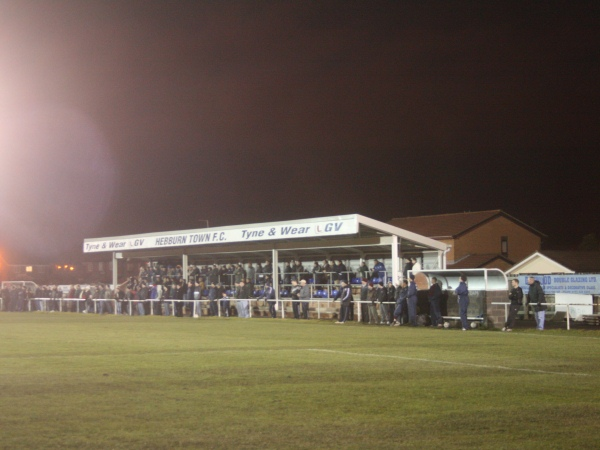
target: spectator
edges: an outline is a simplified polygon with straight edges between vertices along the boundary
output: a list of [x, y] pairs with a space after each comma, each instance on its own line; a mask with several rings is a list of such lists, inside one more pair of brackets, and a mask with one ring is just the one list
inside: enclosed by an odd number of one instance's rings
[[149, 291], [146, 283], [144, 282], [143, 281], [137, 293], [137, 307], [138, 315], [143, 316], [146, 314], [145, 306], [145, 302], [146, 300], [149, 296]]
[[542, 331], [544, 330], [545, 316], [545, 312], [548, 308], [542, 303], [545, 303], [545, 295], [540, 283], [540, 282], [534, 279], [531, 275], [528, 279], [529, 289], [528, 296], [527, 294], [528, 303], [533, 305], [534, 310], [535, 314], [534, 316], [536, 321], [537, 330]]
[[311, 297], [310, 289], [305, 280], [300, 280], [300, 286], [299, 299], [301, 300], [302, 318], [308, 320], [309, 305], [309, 301]]
[[258, 262], [255, 270], [256, 278], [258, 284], [263, 284], [265, 279], [264, 280], [263, 268], [260, 262]]
[[374, 282], [368, 282], [368, 298], [369, 304], [368, 302], [369, 314], [369, 324], [378, 324], [378, 317], [376, 301], [377, 299], [377, 290], [374, 286]]
[[321, 266], [319, 265], [318, 261], [315, 261], [311, 270], [314, 283], [316, 284], [319, 283], [319, 279], [321, 270]]
[[295, 262], [295, 269], [294, 269], [297, 275], [298, 280], [307, 279], [307, 273], [301, 261], [297, 260]]
[[441, 308], [440, 308], [442, 296], [442, 291], [439, 285], [436, 277], [432, 277], [432, 283], [429, 289], [428, 298], [430, 303], [430, 307], [431, 327], [442, 327], [441, 318]]
[[385, 265], [377, 259], [375, 259], [374, 262], [374, 266], [372, 270], [372, 278], [385, 278], [386, 274], [386, 272]]
[[224, 317], [228, 317], [230, 316], [230, 312], [229, 310], [230, 306], [230, 302], [229, 298], [225, 289], [224, 288], [221, 292], [221, 310]]
[[413, 264], [410, 258], [405, 258], [404, 260], [405, 262], [403, 271], [403, 275], [404, 279], [407, 279], [408, 277], [408, 271], [411, 271], [413, 267]]
[[331, 266], [326, 258], [325, 260], [324, 258], [321, 268], [318, 284], [329, 284], [330, 282], [330, 278]]
[[272, 286], [270, 282], [266, 282], [263, 296], [258, 298], [264, 298], [268, 304], [270, 314], [272, 318], [276, 318], [276, 310], [275, 291]]
[[[176, 294], [175, 299], [180, 300], [184, 300], [185, 295], [187, 290], [187, 286], [183, 280], [179, 279], [176, 285]], [[183, 301], [179, 301], [175, 303], [175, 317], [183, 317]]]
[[340, 309], [339, 320], [335, 323], [340, 324], [345, 323], [348, 317], [349, 310], [352, 299], [352, 291], [346, 280], [342, 279], [341, 284], [342, 289], [340, 299], [341, 297], [341, 304]]
[[[391, 280], [390, 280], [387, 285], [387, 302], [391, 302], [395, 301], [396, 295], [396, 288], [392, 282]], [[387, 321], [388, 324], [391, 324], [393, 320], [394, 307], [391, 305], [387, 305], [388, 314]]]
[[240, 284], [239, 283], [244, 281], [246, 277], [246, 272], [243, 268], [243, 264], [240, 262], [236, 267], [233, 273], [234, 277], [234, 283]]
[[250, 300], [253, 296], [253, 285], [249, 282], [247, 283], [241, 282], [242, 298], [242, 304], [241, 306], [244, 312], [244, 318], [250, 318], [251, 313]]
[[217, 288], [215, 284], [216, 283], [211, 283], [208, 291], [209, 307], [209, 314], [214, 317], [218, 316], [218, 308], [217, 301], [218, 297]]
[[382, 281], [376, 284], [377, 292], [377, 299], [379, 306], [381, 316], [380, 323], [382, 325], [389, 325], [388, 314], [388, 306], [386, 303], [388, 299], [387, 294], [387, 290], [384, 286]]
[[347, 285], [349, 281], [348, 276], [348, 271], [346, 266], [341, 260], [337, 260], [336, 262], [337, 266], [338, 278], [340, 280], [345, 280]]
[[263, 269], [262, 272], [264, 276], [265, 283], [268, 282], [272, 281], [272, 277], [273, 269], [271, 262], [268, 260], [266, 260], [264, 265], [262, 269]]
[[285, 262], [283, 273], [284, 275], [283, 280], [283, 284], [287, 285], [288, 283], [289, 285], [292, 279], [292, 269], [290, 263], [291, 262]]
[[255, 270], [252, 263], [248, 263], [247, 265], [246, 274], [246, 278], [250, 280], [254, 286], [254, 284], [256, 279], [255, 276]]
[[408, 286], [407, 299], [409, 322], [410, 326], [417, 326], [417, 290], [415, 282], [415, 276], [412, 272], [410, 275], [410, 281]]
[[363, 323], [369, 323], [369, 310], [368, 299], [369, 289], [368, 282], [367, 278], [362, 278], [361, 283], [360, 299], [361, 303], [360, 305], [361, 309], [361, 315]]
[[467, 313], [469, 302], [469, 293], [468, 288], [466, 284], [466, 278], [463, 274], [460, 278], [459, 285], [456, 289], [455, 292], [458, 297], [459, 309], [459, 313], [461, 321], [463, 331], [468, 331], [468, 326]]
[[402, 325], [403, 321], [403, 312], [407, 309], [408, 289], [408, 285], [407, 280], [403, 279], [399, 288], [398, 289], [398, 295], [396, 299], [396, 306], [394, 312], [394, 317], [393, 326], [398, 326]]
[[292, 280], [291, 279], [292, 288], [291, 286], [292, 306], [293, 314], [295, 319], [299, 319], [300, 315], [299, 294], [301, 290], [300, 286], [298, 286], [298, 282], [296, 279]]
[[412, 264], [412, 273], [416, 275], [418, 273], [422, 270], [421, 264], [419, 263], [417, 259], [413, 257], [411, 260]]
[[523, 293], [522, 289], [519, 285], [519, 280], [514, 278], [511, 282], [511, 289], [508, 296], [511, 302], [509, 309], [508, 317], [504, 327], [502, 330], [503, 331], [511, 332], [514, 327], [515, 320], [518, 312], [522, 304], [523, 297]]
[[367, 279], [369, 278], [371, 274], [369, 269], [365, 261], [366, 260], [362, 260], [358, 270], [358, 273], [362, 280], [363, 279]]

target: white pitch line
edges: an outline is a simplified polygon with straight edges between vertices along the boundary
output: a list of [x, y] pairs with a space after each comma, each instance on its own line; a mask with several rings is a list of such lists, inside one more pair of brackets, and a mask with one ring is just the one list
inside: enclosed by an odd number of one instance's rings
[[419, 358], [399, 356], [395, 355], [388, 355], [364, 353], [357, 353], [324, 349], [306, 349], [309, 351], [329, 353], [365, 357], [387, 358], [423, 362], [471, 367], [491, 369], [496, 369], [512, 371], [558, 375], [590, 376], [593, 376], [591, 374], [583, 373], [577, 373], [559, 372], [539, 370], [533, 369], [517, 368], [502, 366], [487, 365], [450, 361]]

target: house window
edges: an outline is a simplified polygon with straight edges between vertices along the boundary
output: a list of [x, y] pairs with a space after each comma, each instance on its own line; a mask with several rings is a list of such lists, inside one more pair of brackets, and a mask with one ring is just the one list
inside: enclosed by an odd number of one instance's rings
[[501, 239], [501, 254], [504, 255], [508, 255], [508, 237], [506, 236], [502, 236]]

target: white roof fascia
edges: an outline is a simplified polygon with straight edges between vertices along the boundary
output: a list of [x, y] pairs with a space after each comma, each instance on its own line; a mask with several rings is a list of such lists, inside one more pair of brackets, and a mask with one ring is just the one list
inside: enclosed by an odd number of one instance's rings
[[361, 215], [357, 215], [359, 224], [361, 224], [371, 228], [391, 235], [395, 235], [401, 238], [441, 251], [445, 251], [447, 249], [448, 245], [439, 241], [387, 224]]
[[[84, 252], [90, 252], [115, 251], [142, 249], [156, 248], [158, 247], [131, 248], [126, 242], [133, 243], [138, 240], [150, 240], [166, 236], [173, 237], [192, 235], [205, 235], [218, 236], [228, 232], [234, 232], [246, 229], [250, 231], [258, 229], [266, 230], [271, 228], [275, 229], [281, 227], [290, 227], [307, 228], [312, 224], [335, 223], [345, 222], [347, 228], [353, 225], [351, 229], [342, 229], [340, 232], [324, 233], [323, 236], [339, 235], [352, 235], [358, 233], [359, 229], [358, 219], [356, 214], [343, 215], [314, 218], [253, 224], [244, 224], [218, 227], [157, 232], [140, 234], [109, 237], [92, 238], [84, 239]], [[108, 242], [114, 242], [125, 243], [123, 248], [116, 247], [106, 248], [96, 248], [92, 250], [87, 249], [93, 246], [97, 247]], [[253, 241], [262, 240], [276, 240], [276, 238], [269, 238], [265, 237], [264, 239], [253, 239]], [[305, 237], [300, 235], [291, 235], [286, 238], [294, 238]], [[187, 243], [180, 245], [170, 245], [164, 248], [187, 245]], [[316, 225], [317, 230], [320, 225]]]

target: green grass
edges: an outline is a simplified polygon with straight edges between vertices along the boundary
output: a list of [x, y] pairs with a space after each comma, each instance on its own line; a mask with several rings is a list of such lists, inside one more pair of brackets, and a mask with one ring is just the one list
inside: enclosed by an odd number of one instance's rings
[[599, 440], [600, 398], [600, 332], [594, 331], [497, 332], [379, 327], [356, 324], [336, 325], [330, 322], [288, 320], [102, 316], [74, 314], [4, 313], [0, 315], [0, 448], [434, 448], [597, 448]]

